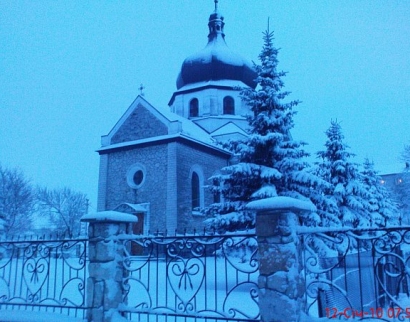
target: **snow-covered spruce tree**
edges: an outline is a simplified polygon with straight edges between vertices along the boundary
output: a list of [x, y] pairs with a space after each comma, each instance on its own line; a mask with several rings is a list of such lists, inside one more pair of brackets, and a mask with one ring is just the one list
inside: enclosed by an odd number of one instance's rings
[[393, 200], [390, 193], [382, 183], [382, 179], [374, 168], [374, 163], [367, 158], [366, 158], [363, 164], [362, 181], [370, 196], [369, 202], [370, 204], [372, 226], [379, 226], [384, 227], [395, 226], [399, 224], [399, 212], [398, 205]]
[[400, 160], [404, 162], [404, 167], [402, 171], [397, 179], [396, 184], [392, 186], [392, 191], [396, 200], [397, 200], [402, 219], [402, 224], [406, 224], [406, 225], [410, 224], [410, 145], [406, 145], [400, 156]]
[[349, 147], [343, 142], [344, 138], [340, 124], [336, 121], [331, 121], [331, 126], [326, 132], [327, 140], [325, 144], [326, 150], [317, 152], [317, 156], [322, 160], [316, 163], [316, 174], [330, 184], [323, 192], [326, 198], [329, 202], [326, 204], [317, 204], [318, 212], [322, 219], [322, 226], [335, 226], [368, 227], [376, 224], [372, 218], [371, 195], [364, 183], [358, 165], [349, 160], [355, 155], [347, 151]]
[[[294, 125], [293, 118], [294, 114], [293, 107], [297, 105], [298, 101], [283, 101], [290, 93], [283, 90], [284, 84], [281, 78], [285, 76], [285, 72], [277, 70], [278, 61], [277, 56], [279, 51], [273, 45], [273, 33], [268, 30], [263, 33], [264, 45], [259, 56], [260, 64], [255, 66], [258, 75], [256, 80], [258, 85], [256, 89], [248, 88], [242, 90], [241, 95], [243, 101], [249, 106], [251, 113], [248, 117], [249, 128], [248, 135], [245, 139], [231, 141], [225, 145], [236, 157], [238, 162], [222, 169], [221, 174], [211, 177], [213, 184], [211, 188], [213, 194], [221, 194], [221, 202], [216, 203], [205, 209], [205, 213], [212, 217], [206, 221], [207, 225], [220, 231], [234, 231], [254, 228], [254, 213], [245, 210], [245, 205], [252, 200], [276, 196], [287, 196], [306, 200], [310, 197], [320, 199], [321, 196], [317, 187], [323, 181], [313, 174], [306, 171], [308, 164], [303, 160], [308, 154], [302, 149], [305, 143], [291, 139], [290, 131]], [[319, 218], [312, 215], [309, 219], [318, 222]]]

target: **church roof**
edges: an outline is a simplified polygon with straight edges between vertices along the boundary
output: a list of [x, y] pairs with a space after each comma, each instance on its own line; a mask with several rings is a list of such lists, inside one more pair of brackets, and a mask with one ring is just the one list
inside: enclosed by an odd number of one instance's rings
[[[96, 151], [100, 153], [106, 153], [107, 151], [129, 147], [142, 144], [151, 144], [155, 142], [172, 140], [180, 138], [211, 148], [220, 152], [227, 153], [218, 145], [211, 135], [199, 126], [190, 120], [180, 116], [164, 108], [157, 108], [152, 105], [146, 100], [142, 96], [138, 96], [113, 128], [108, 135], [102, 136], [102, 147]], [[138, 111], [138, 109], [144, 109], [148, 111], [157, 119], [167, 127], [167, 133], [165, 134], [150, 137], [146, 137], [137, 139], [113, 143], [112, 139], [122, 126], [126, 126], [126, 121], [132, 116], [134, 111]], [[146, 126], [142, 123], [138, 125], [133, 126]]]
[[216, 130], [210, 134], [214, 137], [230, 135], [236, 133], [240, 134], [245, 137], [249, 135], [241, 128], [238, 125], [231, 122], [229, 122]]
[[205, 48], [197, 53], [186, 58], [182, 65], [181, 70], [177, 79], [177, 88], [178, 90], [187, 85], [194, 83], [221, 80], [237, 80], [252, 88], [256, 88], [256, 73], [251, 64], [239, 55], [230, 50], [225, 41], [225, 35], [223, 30], [224, 26], [223, 16], [217, 10], [215, 6], [215, 11], [210, 15], [208, 24], [209, 28], [208, 43]]

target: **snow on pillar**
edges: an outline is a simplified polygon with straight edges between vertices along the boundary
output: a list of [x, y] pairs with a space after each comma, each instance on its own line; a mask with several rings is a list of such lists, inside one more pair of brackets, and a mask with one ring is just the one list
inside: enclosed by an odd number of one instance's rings
[[247, 208], [256, 211], [256, 233], [258, 240], [259, 264], [260, 274], [258, 280], [260, 313], [262, 322], [281, 322], [285, 321], [294, 322], [299, 321], [303, 312], [305, 287], [304, 278], [302, 274], [303, 265], [301, 261], [301, 250], [297, 233], [299, 222], [298, 215], [307, 212], [316, 211], [312, 203], [298, 200], [287, 197], [275, 197], [255, 201], [248, 203]]
[[132, 215], [114, 211], [103, 211], [93, 214], [88, 214], [82, 217], [81, 221], [89, 223], [88, 233], [89, 235], [89, 276], [87, 280], [87, 305], [89, 309], [87, 313], [87, 321], [102, 322], [122, 321], [117, 308], [123, 303], [123, 282], [126, 272], [123, 268], [123, 259], [124, 253], [122, 241], [115, 237], [131, 231], [130, 224], [138, 221], [137, 217]]

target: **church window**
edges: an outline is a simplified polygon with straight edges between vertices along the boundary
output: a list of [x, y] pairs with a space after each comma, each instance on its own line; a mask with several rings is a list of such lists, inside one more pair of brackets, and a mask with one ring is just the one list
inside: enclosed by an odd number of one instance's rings
[[137, 164], [132, 165], [128, 170], [126, 175], [127, 183], [131, 188], [136, 189], [140, 188], [143, 185], [145, 181], [146, 176], [146, 172], [145, 167], [141, 164], [137, 163]]
[[[219, 203], [221, 202], [220, 191], [218, 190], [214, 190], [213, 193], [213, 202], [215, 203]], [[215, 178], [214, 180], [213, 178], [213, 186], [216, 187], [220, 188], [220, 184], [219, 180]]]
[[223, 114], [228, 114], [232, 115], [236, 113], [235, 112], [234, 99], [230, 96], [226, 96], [223, 100]]
[[142, 170], [138, 170], [134, 173], [133, 180], [136, 185], [140, 185], [142, 182], [144, 177], [143, 172]]
[[199, 103], [197, 98], [193, 98], [190, 102], [189, 109], [189, 117], [197, 117], [199, 114]]
[[200, 182], [198, 174], [195, 171], [194, 173], [193, 171], [191, 180], [192, 194], [192, 210], [197, 210], [200, 206]]

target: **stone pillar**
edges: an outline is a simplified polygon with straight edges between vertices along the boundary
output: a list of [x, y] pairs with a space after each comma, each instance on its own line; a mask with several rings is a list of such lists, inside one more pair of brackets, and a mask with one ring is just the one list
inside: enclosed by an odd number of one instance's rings
[[89, 309], [87, 313], [87, 321], [98, 322], [103, 322], [120, 321], [118, 310], [119, 305], [123, 302], [123, 289], [122, 285], [126, 272], [123, 268], [123, 263], [124, 251], [122, 241], [118, 237], [131, 231], [130, 224], [138, 221], [137, 217], [132, 215], [113, 211], [103, 211], [93, 214], [88, 214], [82, 217], [81, 221], [89, 223], [88, 231], [89, 237], [89, 276], [87, 280], [87, 305]]
[[316, 211], [314, 205], [310, 203], [286, 197], [274, 197], [248, 203], [247, 208], [256, 211], [256, 233], [258, 241], [259, 263], [260, 274], [258, 279], [259, 295], [259, 304], [262, 322], [294, 322], [299, 321], [304, 312], [305, 281], [302, 274], [301, 249], [297, 233], [299, 222], [298, 215], [304, 212]]

